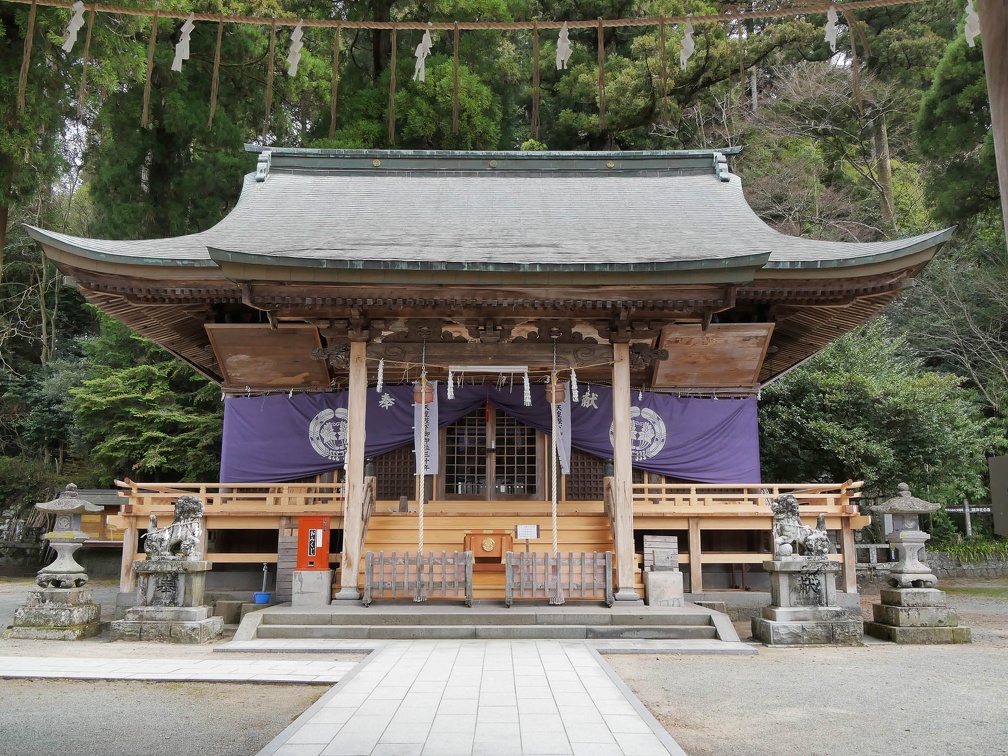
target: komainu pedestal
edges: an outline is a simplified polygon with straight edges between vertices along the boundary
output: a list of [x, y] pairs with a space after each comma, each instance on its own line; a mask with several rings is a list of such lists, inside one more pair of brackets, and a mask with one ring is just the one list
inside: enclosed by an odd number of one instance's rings
[[840, 645], [860, 645], [863, 638], [863, 627], [860, 619], [850, 619], [846, 610], [836, 604], [836, 578], [842, 568], [841, 564], [824, 558], [804, 557], [791, 557], [762, 563], [771, 577], [771, 605], [762, 610], [762, 616], [751, 619], [752, 635], [768, 646]]
[[212, 615], [211, 607], [203, 605], [206, 574], [213, 566], [210, 562], [202, 560], [199, 547], [202, 531], [203, 502], [196, 497], [185, 495], [176, 500], [174, 522], [160, 529], [153, 514], [144, 545], [147, 559], [133, 563], [132, 568], [137, 577], [137, 605], [127, 610], [124, 619], [111, 622], [111, 640], [156, 641], [186, 643], [205, 643], [218, 637], [223, 632], [223, 617]]

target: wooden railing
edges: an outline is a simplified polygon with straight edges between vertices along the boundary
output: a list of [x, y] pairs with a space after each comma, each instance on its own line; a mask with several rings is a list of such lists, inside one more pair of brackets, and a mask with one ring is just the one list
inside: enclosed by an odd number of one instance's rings
[[603, 600], [608, 607], [614, 603], [613, 582], [613, 552], [573, 553], [564, 554], [513, 552], [505, 553], [505, 605], [510, 608], [515, 598], [532, 598], [549, 599], [549, 603], [556, 605], [564, 604], [566, 598]]
[[136, 516], [140, 515], [173, 513], [175, 499], [184, 494], [195, 495], [204, 501], [204, 515], [284, 515], [313, 514], [342, 515], [344, 502], [344, 483], [222, 483], [218, 484], [198, 483], [139, 483], [126, 479], [115, 484], [123, 490], [119, 494], [127, 498], [121, 514]]
[[633, 488], [634, 513], [650, 515], [673, 514], [742, 514], [755, 513], [772, 517], [770, 502], [780, 494], [792, 494], [797, 498], [801, 507], [810, 512], [830, 511], [840, 514], [854, 514], [857, 510], [853, 500], [860, 496], [861, 482], [848, 481], [841, 484], [777, 484], [705, 485], [666, 483], [634, 483]]
[[418, 556], [407, 552], [386, 554], [382, 551], [365, 553], [365, 567], [363, 601], [364, 606], [369, 606], [375, 598], [410, 599], [416, 602], [423, 602], [430, 598], [464, 598], [466, 604], [471, 607], [473, 603], [473, 553], [456, 551], [449, 553], [442, 550], [439, 555], [432, 552]]

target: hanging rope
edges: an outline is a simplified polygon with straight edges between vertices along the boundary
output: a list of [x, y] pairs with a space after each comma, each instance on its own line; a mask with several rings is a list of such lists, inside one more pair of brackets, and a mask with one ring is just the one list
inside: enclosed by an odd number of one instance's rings
[[31, 7], [29, 13], [28, 23], [25, 40], [22, 64], [19, 77], [18, 100], [18, 111], [23, 112], [25, 108], [25, 95], [32, 48], [37, 6], [36, 0], [32, 0]]
[[158, 11], [155, 11], [152, 22], [148, 51], [146, 75], [143, 99], [143, 105], [141, 121], [141, 126], [146, 127], [148, 123], [149, 106], [154, 54], [159, 16]]
[[333, 53], [331, 95], [330, 118], [329, 138], [333, 139], [335, 135], [339, 74], [340, 36], [340, 28], [338, 25], [335, 31]]
[[82, 63], [82, 75], [80, 87], [78, 93], [78, 102], [77, 111], [78, 119], [83, 118], [84, 101], [86, 90], [87, 71], [89, 56], [89, 51], [92, 34], [93, 25], [96, 13], [94, 4], [92, 5], [88, 19]]
[[267, 83], [265, 115], [262, 132], [262, 139], [265, 141], [269, 126], [271, 111], [273, 80], [274, 76], [275, 54], [276, 22], [274, 20], [271, 25], [269, 53], [268, 62]]
[[[849, 10], [843, 8], [843, 12], [848, 24], [852, 56], [851, 60], [852, 78], [852, 85], [853, 91], [860, 115], [864, 116], [864, 107], [860, 84], [859, 66], [855, 36], [860, 30], [857, 20]], [[863, 50], [867, 51], [866, 40], [861, 32], [861, 37], [864, 44]]]
[[397, 30], [393, 26], [391, 38], [391, 64], [390, 87], [389, 116], [389, 138], [390, 146], [395, 146], [395, 100], [396, 78], [396, 60]]
[[422, 558], [424, 547], [424, 519], [426, 484], [426, 472], [428, 448], [427, 439], [427, 416], [428, 410], [426, 369], [421, 371], [421, 403], [420, 407], [421, 427], [420, 474], [418, 500], [418, 537], [417, 560], [417, 587], [414, 602], [420, 602], [424, 600], [423, 589], [423, 575]]
[[532, 85], [533, 89], [532, 112], [530, 128], [533, 137], [538, 139], [540, 128], [540, 82], [539, 59], [539, 40], [538, 21], [533, 21], [533, 56]]
[[459, 25], [456, 20], [454, 27], [453, 45], [454, 49], [453, 74], [454, 79], [453, 100], [453, 109], [452, 132], [457, 134], [459, 130]]
[[599, 17], [597, 30], [598, 40], [598, 70], [599, 110], [599, 124], [600, 130], [604, 130], [606, 125], [605, 100], [605, 45], [604, 36], [603, 19]]
[[668, 126], [670, 121], [670, 109], [668, 79], [666, 28], [666, 23], [664, 13], [660, 18], [660, 59], [662, 91], [662, 100], [660, 110], [660, 121], [662, 125]]
[[558, 496], [558, 468], [557, 464], [558, 454], [558, 432], [557, 413], [558, 409], [557, 398], [557, 374], [554, 370], [551, 376], [551, 392], [550, 401], [552, 418], [551, 461], [551, 489], [552, 505], [551, 509], [552, 525], [552, 549], [555, 557], [558, 553], [558, 535], [557, 518]]
[[208, 118], [208, 128], [212, 127], [217, 103], [220, 61], [222, 40], [223, 20], [219, 20], [218, 24], [212, 81], [209, 120]]

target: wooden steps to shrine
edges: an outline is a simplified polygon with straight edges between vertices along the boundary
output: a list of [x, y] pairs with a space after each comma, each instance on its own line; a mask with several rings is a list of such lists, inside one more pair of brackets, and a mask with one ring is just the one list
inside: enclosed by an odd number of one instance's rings
[[[424, 551], [436, 554], [465, 550], [467, 541], [474, 554], [473, 595], [475, 600], [503, 600], [505, 596], [503, 554], [505, 550], [524, 551], [526, 542], [514, 540], [516, 525], [539, 525], [540, 538], [528, 544], [531, 551], [544, 552], [552, 550], [551, 518], [548, 502], [452, 502], [449, 512], [443, 502], [437, 502], [443, 510], [424, 511]], [[558, 549], [560, 553], [602, 552], [614, 550], [608, 518], [599, 510], [587, 505], [584, 512], [568, 510], [558, 513]], [[383, 552], [389, 556], [406, 552], [417, 553], [419, 518], [416, 512], [398, 513], [376, 510], [370, 519], [363, 552]]]

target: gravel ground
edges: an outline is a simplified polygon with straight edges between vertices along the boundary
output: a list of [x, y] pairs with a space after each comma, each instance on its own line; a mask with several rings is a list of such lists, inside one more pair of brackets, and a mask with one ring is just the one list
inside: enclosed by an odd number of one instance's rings
[[[977, 581], [947, 580], [940, 585], [959, 614], [960, 624], [972, 627], [974, 644], [958, 646], [899, 646], [868, 639], [862, 648], [760, 649], [757, 657], [607, 656], [608, 661], [690, 756], [723, 756], [791, 753], [812, 754], [1008, 754], [1008, 699], [1003, 676], [1008, 668], [1008, 580]], [[871, 587], [864, 589], [862, 607], [867, 617], [879, 591]], [[742, 638], [750, 636], [746, 625], [737, 624]]]

